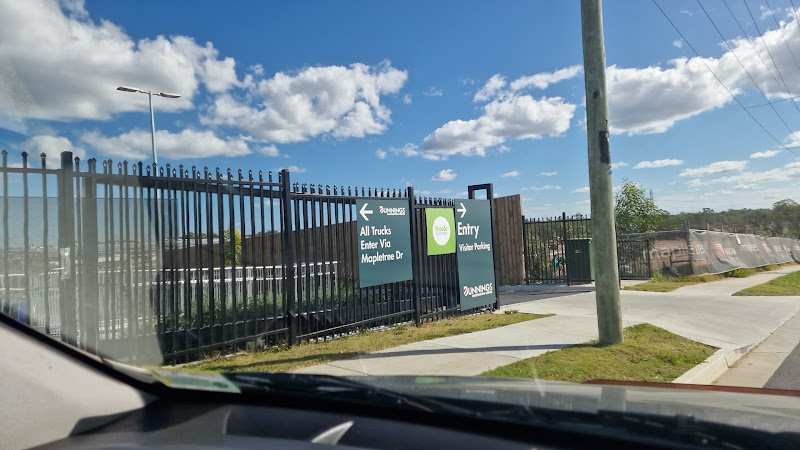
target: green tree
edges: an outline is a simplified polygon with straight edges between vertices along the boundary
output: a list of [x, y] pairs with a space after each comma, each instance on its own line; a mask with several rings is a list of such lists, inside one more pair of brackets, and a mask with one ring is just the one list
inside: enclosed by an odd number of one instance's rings
[[775, 234], [790, 237], [796, 237], [800, 232], [800, 204], [790, 199], [785, 199], [773, 204], [772, 216], [775, 226]]
[[658, 229], [664, 218], [668, 213], [662, 209], [658, 208], [654, 201], [645, 194], [645, 189], [640, 184], [629, 181], [625, 181], [620, 190], [615, 196], [615, 214], [616, 230], [618, 234], [641, 233], [659, 230]]
[[[242, 240], [240, 232], [237, 230], [228, 228], [223, 231], [223, 252], [226, 265], [241, 264], [242, 262], [241, 256], [242, 250]], [[233, 242], [233, 250], [235, 254], [235, 259], [231, 259], [231, 242]]]

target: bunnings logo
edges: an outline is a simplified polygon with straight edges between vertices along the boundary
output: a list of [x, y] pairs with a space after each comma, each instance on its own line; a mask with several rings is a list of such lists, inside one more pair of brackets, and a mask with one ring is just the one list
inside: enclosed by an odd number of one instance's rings
[[396, 216], [394, 215], [404, 216], [406, 211], [404, 207], [389, 207], [379, 206], [379, 213], [384, 214], [388, 216]]
[[480, 285], [472, 286], [463, 286], [463, 295], [467, 297], [479, 297], [484, 295], [493, 294], [493, 283], [489, 283]]

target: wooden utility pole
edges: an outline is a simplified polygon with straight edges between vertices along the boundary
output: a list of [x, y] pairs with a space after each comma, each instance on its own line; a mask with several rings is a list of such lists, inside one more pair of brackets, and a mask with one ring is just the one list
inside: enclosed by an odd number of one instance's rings
[[600, 0], [581, 0], [581, 14], [585, 79], [589, 177], [592, 223], [592, 239], [594, 244], [596, 285], [596, 303], [600, 345], [620, 343], [623, 339], [619, 287], [619, 282], [609, 141], [608, 108], [606, 93], [605, 60], [602, 20], [602, 9]]

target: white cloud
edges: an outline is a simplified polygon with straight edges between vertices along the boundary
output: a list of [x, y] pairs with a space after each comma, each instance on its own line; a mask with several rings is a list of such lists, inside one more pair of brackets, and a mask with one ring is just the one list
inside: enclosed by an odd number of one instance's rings
[[498, 146], [508, 139], [536, 139], [546, 135], [558, 136], [567, 130], [576, 106], [565, 102], [559, 97], [535, 99], [528, 95], [520, 96], [513, 95], [497, 99], [484, 106], [482, 115], [476, 119], [466, 120], [455, 120], [448, 122], [425, 138], [421, 144], [425, 152], [445, 156], [460, 154], [469, 156], [474, 155], [484, 156], [487, 149]]
[[497, 94], [506, 84], [505, 78], [499, 74], [495, 74], [489, 79], [481, 89], [477, 92], [473, 98], [473, 102], [479, 102], [488, 101], [494, 98]]
[[572, 191], [572, 193], [588, 193], [590, 192], [590, 188], [587, 186], [585, 187], [578, 188]]
[[653, 168], [658, 168], [670, 166], [683, 165], [684, 161], [676, 159], [661, 159], [663, 160], [647, 161], [642, 161], [638, 163], [633, 167], [634, 169]]
[[550, 85], [565, 80], [573, 78], [579, 75], [584, 71], [581, 65], [574, 65], [565, 68], [559, 69], [551, 73], [546, 72], [520, 78], [510, 83], [510, 88], [515, 91], [527, 88], [532, 86], [541, 89], [545, 89]]
[[272, 157], [276, 157], [280, 156], [280, 152], [279, 151], [275, 145], [265, 145], [258, 148], [257, 147], [257, 151], [265, 156]]
[[734, 175], [727, 176], [709, 180], [693, 179], [686, 183], [688, 187], [698, 187], [716, 184], [723, 184], [727, 183], [742, 186], [751, 187], [755, 184], [773, 182], [784, 182], [800, 178], [800, 162], [792, 162], [783, 167], [773, 169], [759, 172], [741, 172]]
[[781, 8], [770, 9], [763, 5], [759, 5], [759, 8], [761, 12], [760, 19], [762, 21], [766, 18], [781, 12]]
[[792, 148], [800, 147], [800, 140], [798, 140], [798, 135], [800, 135], [800, 131], [792, 131], [789, 135], [784, 138], [785, 146], [785, 147]]
[[415, 191], [415, 194], [420, 195], [427, 196], [431, 194], [431, 191], [429, 190], [418, 190], [420, 191]]
[[683, 41], [681, 40], [677, 40], [673, 41], [672, 45], [677, 48], [682, 48], [683, 45]]
[[[291, 173], [304, 173], [308, 170], [305, 168], [303, 168], [295, 165], [291, 165], [285, 168], [287, 170]], [[279, 168], [274, 171], [278, 172], [282, 170], [283, 170], [283, 168]]]
[[558, 172], [557, 171], [554, 171], [550, 172], [542, 172], [538, 175], [545, 176], [553, 176], [557, 175]]
[[628, 166], [630, 165], [626, 162], [622, 161], [618, 162], [609, 164], [612, 170], [617, 168], [619, 167], [623, 167]]
[[403, 147], [399, 148], [391, 147], [390, 150], [393, 153], [397, 154], [401, 154], [407, 157], [418, 156], [420, 153], [417, 145], [410, 143], [406, 143]]
[[[789, 14], [790, 21], [781, 21], [781, 28], [766, 31], [760, 39], [754, 39], [761, 58], [755, 52], [750, 42], [744, 38], [733, 39], [731, 43], [736, 54], [754, 77], [756, 82], [764, 89], [768, 97], [784, 99], [789, 97], [786, 90], [793, 96], [800, 95], [800, 71], [782, 70], [783, 81], [777, 80], [774, 76], [774, 69], [771, 73], [760, 60], [764, 59], [772, 62], [764, 47], [764, 42], [770, 50], [771, 56], [778, 67], [790, 67], [796, 64], [794, 57], [788, 49], [800, 47], [800, 30], [793, 14]], [[751, 83], [730, 52], [726, 52], [719, 61], [724, 65], [724, 70], [739, 74], [737, 81], [740, 85], [750, 87]]]
[[301, 142], [320, 135], [328, 135], [340, 139], [383, 133], [390, 122], [391, 111], [381, 103], [381, 96], [398, 93], [407, 79], [407, 72], [396, 69], [387, 60], [375, 66], [355, 63], [347, 67], [339, 66], [308, 67], [294, 74], [279, 72], [274, 77], [253, 83], [247, 97], [254, 104], [244, 103], [228, 93], [220, 95], [201, 118], [201, 123], [208, 125], [223, 125], [237, 128], [260, 140], [279, 143]]
[[705, 166], [697, 168], [686, 169], [680, 172], [679, 176], [684, 177], [701, 177], [706, 175], [739, 171], [744, 170], [748, 164], [747, 161], [718, 161]]
[[264, 69], [262, 65], [260, 64], [257, 64], [253, 65], [248, 68], [254, 75], [258, 76], [262, 76], [264, 73]]
[[380, 159], [385, 159], [389, 153], [394, 154], [401, 155], [408, 157], [420, 156], [429, 160], [441, 160], [440, 156], [435, 154], [428, 154], [421, 152], [416, 144], [408, 143], [401, 147], [389, 147], [388, 151], [380, 149], [376, 152], [376, 156]]
[[532, 190], [536, 191], [549, 190], [561, 190], [562, 188], [561, 186], [557, 185], [551, 185], [547, 184], [549, 185], [537, 186], [533, 186], [525, 188], [522, 188], [522, 190]]
[[442, 89], [437, 88], [433, 87], [428, 87], [421, 93], [426, 96], [443, 96], [443, 92]]
[[[796, 63], [789, 49], [800, 47], [800, 30], [793, 14], [789, 14], [789, 20], [781, 22], [780, 29], [775, 28], [764, 32], [762, 36], [753, 38], [758, 54], [749, 40], [744, 37], [728, 40], [736, 55], [727, 49], [719, 58], [679, 58], [668, 62], [671, 67], [623, 68], [612, 66], [607, 69], [608, 93], [611, 131], [615, 133], [642, 134], [664, 132], [678, 121], [728, 104], [732, 99], [703, 63], [707, 64], [733, 93], [739, 95], [744, 89], [753, 90], [751, 81], [737, 61], [737, 57], [770, 99], [783, 99], [800, 94], [800, 71], [782, 71], [783, 82], [774, 76], [774, 67], [771, 63], [768, 68], [761, 61], [774, 59], [777, 67], [794, 67]], [[767, 54], [764, 44], [770, 49], [771, 56]]]
[[444, 169], [439, 172], [432, 177], [431, 180], [436, 181], [451, 181], [456, 178], [457, 174], [451, 169]]
[[72, 16], [79, 18], [88, 18], [88, 13], [85, 9], [84, 0], [60, 0], [59, 2], [62, 7]]
[[689, 187], [693, 187], [694, 188], [704, 186], [710, 183], [709, 181], [704, 181], [700, 179], [693, 179], [689, 181], [685, 184]]
[[719, 178], [711, 181], [713, 183], [731, 183], [746, 184], [781, 181], [788, 181], [792, 179], [800, 178], [800, 162], [793, 162], [783, 167], [761, 172], [742, 172], [736, 175]]
[[732, 189], [737, 190], [753, 190], [757, 189], [761, 186], [760, 185], [756, 183], [743, 183], [735, 185], [734, 185]]
[[509, 86], [510, 90], [503, 89], [507, 86], [505, 78], [500, 74], [494, 74], [474, 96], [473, 101], [478, 102], [491, 101], [484, 106], [482, 115], [476, 119], [450, 121], [427, 136], [422, 143], [423, 155], [440, 155], [443, 159], [455, 154], [484, 156], [489, 148], [501, 152], [508, 149], [503, 143], [509, 139], [538, 139], [545, 135], [556, 136], [566, 131], [569, 127], [576, 105], [566, 102], [560, 97], [543, 97], [537, 100], [529, 95], [522, 95], [519, 91], [532, 86], [542, 89], [553, 83], [574, 77], [582, 72], [582, 67], [577, 65], [560, 69], [550, 73], [540, 73], [515, 80]]
[[443, 155], [439, 155], [435, 153], [433, 153], [423, 152], [422, 154], [421, 152], [421, 157], [425, 159], [434, 161], [445, 160], [447, 159], [447, 157]]
[[644, 134], [664, 132], [678, 121], [721, 106], [732, 100], [730, 96], [698, 58], [681, 58], [670, 61], [673, 67], [665, 69], [658, 67], [634, 68], [622, 68], [612, 65], [607, 69], [607, 77], [610, 132], [615, 133]]
[[449, 194], [453, 192], [452, 190], [448, 189], [442, 189], [437, 192], [437, 194]]
[[403, 94], [402, 100], [404, 104], [411, 104], [412, 102], [412, 96], [409, 94], [405, 94], [404, 96]]
[[775, 156], [781, 152], [778, 150], [768, 150], [766, 151], [751, 153], [750, 158], [769, 158]]
[[82, 159], [86, 159], [86, 151], [81, 147], [75, 147], [68, 138], [60, 136], [38, 135], [32, 137], [21, 144], [21, 148], [33, 157], [37, 157], [42, 153], [46, 153], [48, 157], [53, 161], [57, 161], [51, 164], [58, 164], [59, 159], [54, 159], [60, 157], [61, 152], [67, 151], [71, 151], [74, 157], [78, 157]]
[[131, 85], [140, 88], [181, 94], [179, 99], [154, 99], [158, 111], [178, 111], [192, 107], [192, 100], [202, 84], [212, 92], [221, 92], [239, 85], [234, 69], [235, 61], [231, 58], [221, 58], [211, 42], [201, 46], [188, 36], [155, 37], [135, 41], [120, 27], [106, 20], [96, 23], [89, 19], [83, 8], [83, 2], [76, 0], [65, 3], [67, 13], [53, 0], [30, 0], [23, 3], [8, 1], [0, 3], [0, 57], [4, 70], [0, 70], [0, 116], [64, 121], [85, 119], [106, 120], [116, 113], [147, 110], [147, 96], [116, 91], [118, 85]]
[[502, 174], [501, 177], [504, 178], [517, 177], [521, 174], [517, 171], [515, 170]]
[[[222, 139], [209, 130], [200, 131], [191, 129], [185, 129], [178, 133], [174, 133], [164, 130], [158, 130], [155, 137], [157, 151], [159, 156], [175, 160], [219, 156], [233, 157], [246, 155], [252, 153], [246, 141], [241, 138]], [[95, 149], [100, 156], [144, 160], [151, 159], [151, 134], [149, 130], [135, 129], [120, 135], [110, 137], [102, 135], [96, 131], [85, 132], [81, 137], [81, 141]]]

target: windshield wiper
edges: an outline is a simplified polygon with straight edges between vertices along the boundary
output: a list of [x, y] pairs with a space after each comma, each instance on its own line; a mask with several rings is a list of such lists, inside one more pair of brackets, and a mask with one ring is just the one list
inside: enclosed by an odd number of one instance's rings
[[447, 413], [451, 414], [475, 416], [475, 411], [471, 409], [450, 404], [450, 403], [427, 397], [404, 394], [344, 378], [325, 375], [313, 375], [282, 373], [233, 373], [229, 372], [221, 374], [242, 389], [243, 393], [251, 391], [284, 395], [293, 395], [319, 398], [320, 396], [335, 400], [356, 402], [364, 404], [403, 408], [430, 413]]
[[[559, 427], [567, 423], [574, 423], [576, 412], [504, 403], [436, 396], [410, 394], [380, 387], [343, 377], [320, 375], [281, 373], [222, 373], [227, 379], [237, 385], [244, 392], [255, 392], [319, 398], [324, 397], [332, 400], [353, 402], [371, 406], [383, 406], [437, 414], [446, 414], [483, 420], [491, 420], [549, 427]], [[587, 414], [580, 421], [589, 421], [592, 416]]]

